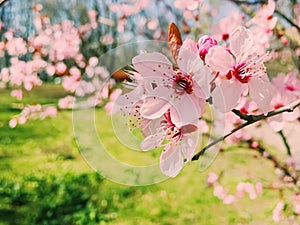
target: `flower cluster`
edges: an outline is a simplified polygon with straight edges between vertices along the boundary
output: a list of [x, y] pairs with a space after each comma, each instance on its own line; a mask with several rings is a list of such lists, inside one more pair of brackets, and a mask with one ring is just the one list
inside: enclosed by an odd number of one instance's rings
[[214, 194], [218, 199], [222, 200], [224, 204], [232, 204], [236, 202], [238, 198], [244, 198], [246, 193], [250, 199], [253, 200], [263, 193], [263, 185], [261, 182], [257, 182], [254, 184], [247, 182], [240, 182], [236, 187], [236, 193], [234, 194], [229, 194], [227, 189], [222, 186], [219, 182], [218, 179], [218, 175], [212, 172], [211, 171], [208, 175], [207, 179], [207, 183], [209, 187], [213, 187], [214, 189]]
[[207, 101], [220, 112], [225, 113], [230, 111], [239, 105], [243, 98], [249, 97], [255, 102], [262, 113], [267, 113], [270, 109], [270, 103], [273, 96], [273, 87], [268, 78], [264, 64], [266, 54], [262, 53], [255, 44], [252, 32], [241, 25], [230, 34], [229, 46], [218, 44], [216, 40], [208, 36], [201, 37], [198, 42], [188, 39], [182, 42], [181, 46], [176, 46], [181, 38], [177, 33], [171, 33], [176, 25], [172, 24], [169, 34], [171, 38], [169, 39], [171, 50], [177, 65], [172, 64], [166, 56], [158, 52], [142, 53], [132, 59], [132, 66], [136, 72], [132, 73], [132, 78], [135, 82], [135, 89], [119, 97], [116, 102], [117, 106], [115, 112], [121, 112], [138, 118], [145, 139], [141, 145], [142, 150], [147, 150], [164, 145], [164, 150], [161, 156], [161, 166], [162, 172], [169, 176], [173, 177], [177, 175], [187, 161], [191, 160], [195, 152], [197, 144], [197, 136], [199, 136], [199, 120], [205, 111]]
[[30, 105], [26, 106], [18, 116], [16, 116], [9, 121], [9, 126], [12, 128], [16, 127], [18, 124], [22, 124], [26, 123], [27, 120], [32, 119], [43, 119], [47, 117], [55, 117], [57, 113], [57, 111], [56, 107], [52, 106], [41, 107], [43, 106], [39, 104], [36, 105]]
[[[89, 21], [84, 24], [80, 24], [76, 26], [75, 22], [70, 20], [64, 20], [60, 23], [52, 24], [50, 18], [44, 13], [42, 4], [34, 4], [33, 9], [34, 20], [33, 22], [37, 32], [30, 34], [28, 38], [21, 37], [14, 29], [0, 26], [1, 39], [0, 42], [0, 53], [2, 66], [0, 70], [0, 88], [8, 87], [12, 89], [11, 96], [15, 97], [18, 101], [22, 101], [23, 97], [26, 98], [27, 93], [36, 87], [43, 85], [43, 80], [52, 81], [61, 85], [65, 92], [66, 97], [58, 100], [58, 104], [50, 107], [64, 109], [73, 108], [75, 105], [75, 97], [72, 96], [76, 91], [78, 96], [90, 95], [90, 105], [105, 105], [114, 86], [115, 82], [113, 79], [109, 79], [109, 73], [105, 67], [100, 65], [97, 57], [84, 53], [81, 47], [88, 41], [93, 32], [103, 21], [97, 20], [98, 16], [96, 10], [91, 10], [87, 12]], [[43, 106], [35, 102], [35, 107], [24, 107], [22, 112], [11, 120], [10, 127], [14, 127], [18, 124], [23, 124], [30, 119], [38, 117], [36, 116], [30, 116], [33, 109], [37, 107], [43, 108]], [[48, 111], [50, 115], [55, 115], [54, 110]], [[98, 94], [99, 87], [103, 89], [102, 93]], [[41, 114], [40, 119], [47, 117]]]

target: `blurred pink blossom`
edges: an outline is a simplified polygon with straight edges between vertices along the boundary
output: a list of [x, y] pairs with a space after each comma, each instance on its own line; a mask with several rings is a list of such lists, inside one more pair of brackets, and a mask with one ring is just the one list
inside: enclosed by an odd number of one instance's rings
[[227, 205], [233, 204], [236, 200], [236, 197], [233, 195], [228, 195], [223, 199], [223, 203]]
[[122, 94], [122, 90], [118, 88], [116, 89], [110, 94], [109, 98], [109, 102], [107, 104], [106, 102], [105, 109], [108, 115], [111, 115], [113, 113], [113, 109], [115, 102], [120, 95]]
[[227, 194], [225, 189], [220, 185], [218, 185], [214, 187], [214, 196], [218, 197], [218, 198], [223, 200], [225, 199]]
[[[280, 73], [277, 77], [272, 79], [272, 83], [273, 83], [277, 91], [273, 98], [271, 102], [271, 105], [275, 111], [276, 110], [293, 102], [300, 98], [300, 80], [297, 75], [297, 72], [291, 72], [287, 74]], [[278, 131], [282, 130], [286, 122], [292, 122], [297, 120], [300, 116], [300, 109], [296, 108], [293, 112], [286, 112], [267, 119], [268, 123], [272, 127], [274, 131]]]
[[23, 91], [20, 89], [16, 90], [12, 90], [11, 92], [11, 96], [16, 97], [17, 100], [22, 100], [23, 96]]
[[126, 16], [130, 16], [131, 15], [136, 14], [146, 7], [150, 4], [150, 0], [125, 0], [127, 1], [122, 1], [122, 3], [111, 3], [109, 6], [110, 10], [114, 12], [120, 13]]
[[75, 101], [75, 97], [73, 96], [69, 96], [71, 95], [67, 96], [59, 100], [58, 105], [59, 108], [62, 109], [70, 109], [74, 108]]
[[152, 19], [148, 22], [147, 26], [149, 30], [156, 30], [159, 25], [159, 22], [157, 18], [153, 19]]
[[212, 26], [212, 34], [215, 39], [219, 41], [221, 40], [226, 41], [230, 38], [230, 34], [237, 28], [243, 24], [243, 18], [245, 17], [236, 10], [235, 10], [231, 12], [230, 15], [224, 18], [220, 19], [219, 23]]
[[203, 0], [175, 0], [174, 2], [174, 6], [179, 9], [186, 9], [190, 11], [196, 10], [199, 6], [202, 1]]
[[207, 184], [210, 186], [215, 185], [218, 180], [218, 175], [216, 173], [210, 172], [208, 175], [207, 180]]
[[6, 44], [6, 47], [8, 54], [14, 56], [18, 56], [26, 54], [27, 50], [27, 46], [26, 43], [23, 38], [11, 38], [10, 40], [9, 38]]
[[285, 204], [283, 201], [279, 201], [281, 202], [278, 202], [272, 213], [272, 217], [274, 222], [278, 223], [282, 218], [283, 220], [283, 211]]
[[19, 121], [15, 118], [14, 118], [9, 121], [9, 125], [11, 128], [15, 128], [17, 126], [18, 122]]
[[55, 117], [57, 114], [57, 108], [53, 106], [49, 106], [45, 108], [44, 108], [42, 112], [41, 110], [40, 117], [41, 119], [45, 119], [47, 117]]

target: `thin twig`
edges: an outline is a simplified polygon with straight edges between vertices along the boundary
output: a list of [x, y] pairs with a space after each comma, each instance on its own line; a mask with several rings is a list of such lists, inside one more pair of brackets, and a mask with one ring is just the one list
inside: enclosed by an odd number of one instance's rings
[[285, 107], [283, 107], [277, 110], [271, 111], [269, 113], [265, 114], [256, 115], [251, 115], [247, 116], [246, 122], [242, 124], [235, 128], [231, 131], [225, 135], [215, 140], [209, 144], [200, 151], [193, 156], [192, 160], [198, 160], [200, 156], [204, 154], [207, 150], [216, 144], [222, 141], [237, 131], [247, 126], [264, 119], [280, 114], [286, 112], [293, 112], [296, 108], [300, 106], [300, 99]]
[[237, 0], [229, 0], [237, 4], [243, 4], [252, 5], [263, 4], [267, 4], [267, 1], [266, 0], [264, 1], [265, 0], [255, 1], [251, 1]]
[[278, 10], [275, 10], [275, 13], [282, 17], [282, 18], [288, 22], [291, 26], [295, 27], [298, 31], [299, 33], [300, 31], [300, 27], [289, 18], [284, 14]]
[[287, 139], [282, 130], [281, 129], [278, 133], [281, 137], [283, 141], [287, 151], [287, 153], [290, 157], [292, 155], [291, 152], [291, 151], [290, 147], [287, 141]]
[[[267, 4], [267, 1], [259, 0], [261, 1], [252, 1], [236, 0], [229, 0], [232, 2], [238, 5], [244, 4], [249, 5], [266, 4]], [[295, 27], [300, 33], [300, 27], [289, 18], [283, 13], [280, 11], [276, 9], [275, 12], [277, 14], [285, 20], [292, 26]]]
[[275, 168], [277, 168], [284, 172], [285, 175], [291, 178], [293, 182], [298, 188], [299, 190], [298, 181], [299, 177], [291, 173], [287, 167], [287, 165], [286, 164], [282, 165], [283, 164], [279, 163], [277, 159], [263, 147], [259, 144], [258, 147], [254, 148], [251, 147], [251, 144], [253, 140], [250, 140], [246, 142], [248, 143], [250, 148], [256, 150], [264, 157], [269, 160], [273, 162]]
[[238, 116], [241, 117], [239, 118], [247, 121], [249, 120], [249, 116], [245, 114], [244, 114], [240, 111], [236, 109], [233, 109], [232, 112]]

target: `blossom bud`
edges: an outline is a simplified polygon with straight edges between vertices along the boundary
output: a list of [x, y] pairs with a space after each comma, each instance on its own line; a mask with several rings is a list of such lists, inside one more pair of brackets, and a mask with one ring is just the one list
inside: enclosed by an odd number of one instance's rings
[[208, 52], [209, 48], [213, 47], [213, 46], [217, 45], [217, 41], [211, 37], [210, 37], [206, 35], [202, 37], [201, 37], [198, 42], [198, 45], [197, 45], [200, 58], [203, 60], [204, 60], [206, 55]]

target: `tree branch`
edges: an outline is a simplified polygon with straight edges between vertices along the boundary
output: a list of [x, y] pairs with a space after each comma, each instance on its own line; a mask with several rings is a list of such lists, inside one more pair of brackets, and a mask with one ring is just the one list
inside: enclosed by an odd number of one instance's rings
[[[228, 0], [238, 5], [246, 4], [247, 5], [253, 5], [262, 4], [266, 4], [269, 3], [265, 0], [250, 1], [238, 0]], [[275, 10], [276, 15], [277, 14], [285, 20], [292, 26], [296, 28], [298, 31], [299, 33], [300, 31], [300, 27], [289, 18], [283, 13], [281, 11], [277, 10]]]
[[289, 18], [284, 14], [278, 10], [275, 10], [275, 13], [282, 17], [282, 18], [288, 22], [291, 26], [295, 27], [298, 31], [299, 33], [300, 31], [300, 27]]
[[296, 176], [290, 172], [286, 164], [283, 165], [280, 163], [278, 161], [272, 154], [266, 151], [266, 149], [259, 144], [258, 147], [254, 148], [251, 147], [251, 144], [253, 140], [250, 140], [246, 142], [249, 144], [249, 147], [259, 152], [261, 155], [262, 156], [269, 160], [273, 162], [275, 168], [277, 168], [283, 171], [286, 176], [291, 177], [292, 180], [294, 185], [299, 189], [300, 187], [296, 184], [298, 184], [298, 180], [299, 178], [296, 174]]
[[281, 129], [278, 133], [281, 137], [283, 141], [287, 151], [287, 153], [290, 157], [292, 155], [291, 152], [291, 150], [286, 138], [286, 137]]
[[263, 4], [267, 4], [267, 1], [265, 0], [251, 1], [237, 0], [230, 0], [230, 1], [235, 3], [236, 4], [243, 4], [252, 5]]
[[210, 143], [200, 151], [193, 156], [192, 161], [197, 160], [198, 160], [200, 156], [204, 154], [207, 150], [216, 144], [226, 139], [226, 138], [234, 133], [239, 130], [261, 120], [280, 114], [286, 112], [293, 112], [296, 108], [300, 106], [300, 99], [285, 107], [283, 107], [277, 110], [271, 111], [270, 112], [266, 114], [254, 115], [244, 115], [247, 116], [246, 122], [238, 126], [231, 131], [225, 135], [217, 139]]

